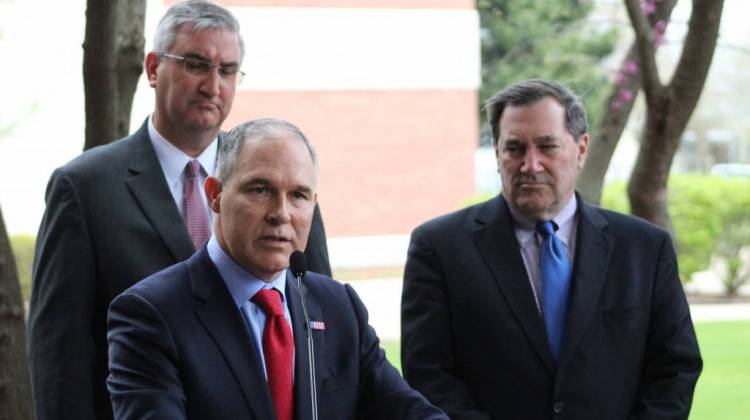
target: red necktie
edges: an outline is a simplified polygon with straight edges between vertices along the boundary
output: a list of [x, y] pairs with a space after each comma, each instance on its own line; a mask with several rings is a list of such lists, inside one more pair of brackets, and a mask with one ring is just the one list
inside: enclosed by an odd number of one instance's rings
[[291, 329], [285, 317], [282, 305], [280, 292], [274, 289], [262, 289], [252, 297], [253, 302], [260, 306], [266, 314], [266, 320], [263, 335], [263, 348], [268, 384], [278, 420], [293, 420], [293, 397], [292, 364], [294, 345]]
[[205, 206], [201, 198], [200, 173], [201, 164], [198, 160], [193, 159], [185, 166], [184, 201], [184, 218], [187, 229], [196, 250], [200, 248], [203, 244], [210, 236], [210, 230]]

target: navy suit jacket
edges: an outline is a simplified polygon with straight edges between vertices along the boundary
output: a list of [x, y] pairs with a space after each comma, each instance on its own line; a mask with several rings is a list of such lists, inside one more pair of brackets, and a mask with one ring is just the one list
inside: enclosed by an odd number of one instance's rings
[[542, 420], [551, 419], [599, 420], [640, 419], [686, 419], [702, 364], [686, 299], [679, 280], [675, 256], [669, 234], [639, 219], [594, 207], [579, 198], [578, 219], [573, 279], [566, 324], [566, 334], [558, 366], [554, 361], [548, 345], [543, 319], [537, 309], [506, 201], [501, 197], [427, 222], [413, 232], [407, 260], [402, 301], [402, 356], [405, 378], [436, 405], [444, 409], [452, 419]]
[[[272, 401], [251, 333], [205, 248], [189, 259], [145, 279], [115, 299], [109, 310], [108, 331], [110, 376], [108, 382], [116, 419], [168, 418], [269, 420], [275, 418]], [[448, 419], [417, 392], [411, 389], [386, 358], [373, 329], [368, 325], [366, 309], [350, 286], [340, 284], [323, 275], [308, 272], [301, 282], [311, 320], [325, 322], [325, 330], [313, 329], [319, 418], [327, 420], [378, 419]], [[296, 420], [310, 419], [310, 388], [305, 324], [296, 280], [288, 273], [286, 294], [291, 317], [295, 344], [294, 409]]]
[[[106, 389], [107, 366], [106, 325], [107, 308], [114, 297], [143, 278], [187, 258], [195, 252], [185, 225], [168, 187], [144, 122], [139, 130], [127, 138], [89, 150], [53, 173], [48, 184], [46, 195], [47, 206], [37, 238], [28, 324], [29, 358], [36, 415], [36, 419], [107, 419], [112, 417], [112, 409]], [[306, 253], [310, 269], [330, 273], [325, 235], [319, 212], [316, 208]]]

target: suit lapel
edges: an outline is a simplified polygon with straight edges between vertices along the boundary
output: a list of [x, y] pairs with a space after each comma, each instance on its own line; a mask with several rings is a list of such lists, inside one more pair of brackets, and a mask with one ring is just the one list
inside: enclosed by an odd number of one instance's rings
[[130, 176], [125, 182], [144, 214], [160, 237], [166, 247], [177, 262], [188, 258], [194, 251], [189, 235], [167, 185], [157, 157], [149, 139], [146, 122], [140, 129], [132, 135], [128, 165]]
[[554, 364], [547, 340], [544, 324], [536, 306], [529, 280], [513, 228], [511, 216], [504, 199], [501, 196], [483, 205], [471, 229], [474, 241], [479, 251], [490, 270], [503, 296], [515, 315], [518, 322], [532, 344], [546, 368], [552, 374], [555, 369]]
[[[307, 420], [312, 418], [311, 411], [311, 393], [307, 335], [308, 327], [305, 322], [304, 314], [301, 301], [299, 296], [300, 290], [297, 286], [297, 280], [287, 269], [287, 298], [293, 326], [295, 346], [294, 412], [296, 420]], [[321, 356], [325, 347], [324, 338], [324, 331], [312, 331], [314, 341], [316, 382], [319, 390], [322, 376], [326, 370]], [[321, 309], [318, 305], [310, 296], [303, 280], [301, 289], [304, 294], [310, 320], [317, 321], [323, 320]]]
[[234, 374], [247, 402], [249, 408], [257, 419], [274, 419], [273, 405], [260, 360], [252, 345], [253, 341], [247, 326], [217, 270], [209, 258], [205, 246], [188, 261], [191, 289], [196, 301], [196, 315], [223, 354], [224, 358]]
[[598, 303], [606, 278], [608, 264], [613, 245], [611, 237], [604, 231], [607, 225], [606, 221], [599, 213], [597, 209], [583, 201], [578, 195], [578, 222], [573, 280], [566, 323], [566, 337], [561, 354], [560, 365], [564, 364], [573, 354], [581, 339], [594, 312], [598, 310]]

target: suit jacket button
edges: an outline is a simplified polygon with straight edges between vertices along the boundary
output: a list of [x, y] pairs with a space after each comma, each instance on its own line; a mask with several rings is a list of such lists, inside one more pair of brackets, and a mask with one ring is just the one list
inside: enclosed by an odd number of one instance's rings
[[556, 414], [560, 414], [562, 413], [564, 408], [564, 404], [561, 402], [557, 402], [553, 404], [553, 412]]

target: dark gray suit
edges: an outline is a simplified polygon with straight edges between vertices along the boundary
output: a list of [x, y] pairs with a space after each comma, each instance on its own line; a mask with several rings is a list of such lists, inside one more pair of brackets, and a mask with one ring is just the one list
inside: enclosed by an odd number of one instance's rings
[[[29, 358], [37, 419], [106, 419], [112, 416], [111, 404], [105, 385], [107, 375], [106, 316], [109, 303], [124, 290], [153, 273], [189, 257], [194, 250], [182, 218], [171, 194], [144, 124], [136, 133], [119, 141], [87, 151], [52, 174], [46, 193], [47, 206], [37, 239], [29, 317]], [[306, 252], [310, 269], [330, 274], [324, 229], [317, 207]]]
[[[219, 419], [270, 420], [275, 418], [273, 405], [260, 359], [247, 325], [205, 247], [186, 261], [159, 272], [134, 286], [115, 299], [109, 311], [109, 334], [111, 375], [108, 382], [117, 419]], [[325, 323], [325, 327], [313, 330], [319, 416], [321, 420], [387, 419], [402, 420], [448, 420], [444, 414], [429, 404], [425, 398], [410, 388], [386, 358], [373, 329], [368, 324], [367, 311], [353, 289], [324, 276], [308, 272], [302, 283], [310, 319]], [[295, 343], [294, 419], [311, 420], [311, 407], [306, 328], [296, 280], [287, 272], [286, 290]]]
[[572, 285], [565, 337], [557, 367], [549, 350], [544, 323], [536, 306], [506, 201], [501, 197], [428, 222], [414, 230], [406, 264], [402, 308], [402, 355], [405, 379], [453, 419], [562, 420], [686, 419], [702, 363], [669, 234], [639, 219], [590, 206], [579, 198], [578, 221]]

